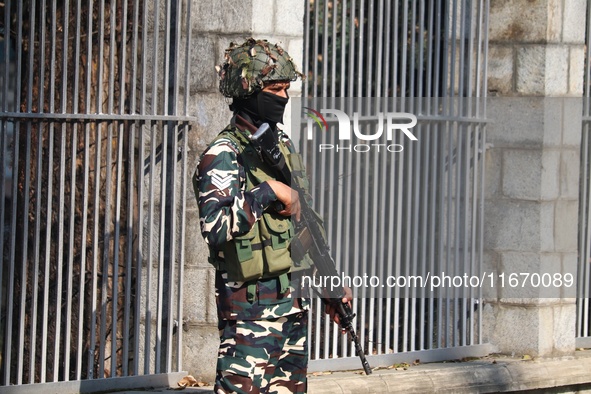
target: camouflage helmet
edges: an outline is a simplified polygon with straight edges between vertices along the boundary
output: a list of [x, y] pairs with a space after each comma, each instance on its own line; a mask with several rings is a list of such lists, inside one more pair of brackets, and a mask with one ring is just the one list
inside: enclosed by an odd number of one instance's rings
[[227, 97], [243, 98], [263, 89], [265, 82], [278, 81], [294, 81], [299, 77], [304, 77], [298, 71], [292, 59], [286, 51], [276, 44], [271, 44], [265, 40], [257, 40], [250, 38], [240, 45], [231, 43], [229, 48], [225, 50], [225, 60], [223, 64], [216, 67], [220, 80], [219, 89], [222, 94]]

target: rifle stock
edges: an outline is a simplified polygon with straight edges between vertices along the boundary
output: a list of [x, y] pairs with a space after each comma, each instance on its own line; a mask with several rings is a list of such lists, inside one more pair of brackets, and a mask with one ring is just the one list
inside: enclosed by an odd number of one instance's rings
[[[300, 225], [304, 231], [299, 231], [300, 236], [294, 239], [298, 246], [299, 252], [304, 254], [308, 249], [320, 276], [326, 277], [338, 276], [335, 262], [330, 253], [330, 249], [325, 239], [321, 228], [312, 210], [307, 204], [303, 190], [296, 184], [292, 184], [292, 177], [289, 169], [268, 124], [264, 123], [250, 138], [252, 143], [264, 161], [277, 171], [278, 179], [300, 193], [301, 217]], [[357, 354], [361, 361], [364, 371], [368, 376], [372, 371], [353, 325], [354, 314], [351, 309], [348, 302], [342, 302], [343, 298], [346, 294], [343, 287], [324, 289], [328, 297], [323, 297], [324, 302], [333, 305], [338, 313], [341, 327], [348, 332], [355, 346]]]

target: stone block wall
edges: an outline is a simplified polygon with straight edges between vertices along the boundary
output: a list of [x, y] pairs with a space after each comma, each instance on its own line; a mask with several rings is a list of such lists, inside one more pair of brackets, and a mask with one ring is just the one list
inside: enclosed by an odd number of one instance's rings
[[518, 95], [566, 96], [580, 97], [582, 92], [584, 63], [584, 39], [586, 11], [586, 0], [544, 0], [540, 1], [504, 0], [492, 0], [490, 4], [489, 27], [488, 80], [489, 95], [513, 96]]
[[[570, 106], [581, 102], [573, 99], [523, 97], [519, 98], [500, 98], [490, 101], [488, 118], [498, 120], [489, 125], [488, 136], [489, 148], [486, 155], [485, 238], [486, 269], [493, 269], [500, 273], [518, 272], [537, 273], [556, 272], [576, 274], [578, 219], [579, 145], [569, 141], [574, 130], [581, 129], [581, 112], [576, 116], [570, 113]], [[512, 297], [510, 288], [497, 288], [496, 299], [486, 300], [492, 314], [488, 331], [490, 341], [502, 352], [542, 355], [562, 355], [574, 352], [574, 325], [576, 320], [573, 293], [561, 294], [532, 290], [531, 298], [525, 298], [522, 291], [518, 297]], [[558, 315], [565, 320], [555, 321], [547, 317]], [[506, 328], [521, 326], [518, 330]], [[545, 335], [546, 339], [537, 335]]]
[[[189, 114], [197, 118], [189, 136], [189, 178], [197, 165], [199, 156], [211, 140], [228, 124], [231, 114], [228, 108], [229, 101], [219, 93], [215, 66], [223, 61], [224, 51], [232, 41], [241, 42], [250, 37], [266, 39], [272, 42], [279, 42], [301, 68], [303, 56], [304, 0], [245, 0], [241, 1], [221, 0], [191, 0], [192, 39]], [[183, 368], [196, 377], [210, 382], [214, 379], [217, 348], [219, 343], [214, 292], [214, 274], [207, 260], [208, 250], [199, 230], [199, 215], [193, 191], [191, 186], [187, 192], [187, 228], [184, 297]], [[290, 96], [300, 96], [301, 82], [291, 83]]]
[[[582, 88], [583, 84], [586, 1], [555, 0], [507, 1], [493, 0], [490, 5], [488, 74], [489, 102], [487, 117], [492, 120], [487, 129], [486, 178], [484, 244], [486, 268], [502, 272], [525, 272], [534, 273], [555, 272], [576, 274], [578, 223], [579, 158], [582, 121]], [[576, 317], [574, 292], [533, 292], [531, 297], [498, 288], [495, 296], [487, 300], [485, 310], [487, 340], [501, 352], [542, 356], [572, 355], [575, 349], [575, 329]]]

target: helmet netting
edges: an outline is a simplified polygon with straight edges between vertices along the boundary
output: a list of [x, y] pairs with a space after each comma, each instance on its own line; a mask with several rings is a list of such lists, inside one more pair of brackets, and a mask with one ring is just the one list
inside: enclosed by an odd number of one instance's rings
[[291, 57], [278, 44], [274, 45], [265, 40], [255, 40], [251, 38], [240, 45], [231, 43], [225, 54], [225, 63], [216, 67], [220, 80], [219, 90], [225, 97], [245, 97], [263, 89], [265, 82], [278, 81], [294, 81], [299, 77], [304, 77], [298, 71]]

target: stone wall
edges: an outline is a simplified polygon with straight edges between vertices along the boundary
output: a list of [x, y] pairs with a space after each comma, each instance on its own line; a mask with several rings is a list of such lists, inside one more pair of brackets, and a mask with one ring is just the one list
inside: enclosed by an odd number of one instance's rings
[[[189, 169], [193, 170], [197, 166], [198, 158], [209, 142], [228, 124], [231, 114], [228, 108], [229, 102], [218, 92], [218, 81], [214, 67], [223, 61], [224, 51], [232, 41], [241, 42], [250, 37], [266, 39], [272, 42], [279, 42], [301, 68], [303, 55], [304, 1], [294, 0], [283, 1], [277, 0], [192, 0], [192, 58], [189, 114], [197, 118], [189, 137]], [[214, 275], [207, 260], [208, 250], [200, 234], [198, 210], [191, 186], [187, 193], [187, 242], [184, 291], [183, 369], [199, 378], [209, 381], [214, 379], [217, 348], [219, 343], [213, 285]], [[301, 91], [301, 83], [291, 83], [290, 96], [298, 96]]]
[[[577, 255], [579, 160], [582, 113], [581, 101], [583, 81], [586, 2], [565, 0], [503, 1], [491, 1], [490, 14], [488, 74], [489, 96], [500, 96], [491, 100], [487, 117], [492, 120], [487, 135], [485, 215], [485, 270], [539, 273], [549, 272], [576, 273]], [[488, 300], [485, 308], [488, 339], [500, 352], [544, 356], [571, 355], [575, 349], [575, 301], [572, 294], [556, 294], [552, 297], [538, 293], [541, 297], [512, 297], [508, 289], [497, 289], [497, 296]]]
[[525, 2], [521, 0], [493, 0], [490, 4], [489, 29], [488, 76], [489, 95], [514, 96], [564, 96], [581, 97], [583, 84], [584, 58], [584, 39], [586, 16], [586, 0], [538, 0]]

